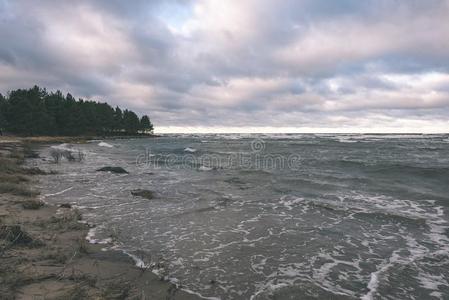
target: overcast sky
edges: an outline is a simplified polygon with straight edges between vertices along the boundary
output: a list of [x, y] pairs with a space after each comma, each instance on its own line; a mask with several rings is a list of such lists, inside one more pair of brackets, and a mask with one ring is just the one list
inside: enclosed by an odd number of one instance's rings
[[447, 132], [449, 128], [449, 0], [282, 0], [121, 1], [117, 0], [73, 1], [0, 0], [0, 92], [4, 94], [11, 89], [30, 87], [35, 84], [55, 90], [132, 109], [141, 114], [149, 114], [158, 131], [295, 131], [340, 132], [344, 131]]

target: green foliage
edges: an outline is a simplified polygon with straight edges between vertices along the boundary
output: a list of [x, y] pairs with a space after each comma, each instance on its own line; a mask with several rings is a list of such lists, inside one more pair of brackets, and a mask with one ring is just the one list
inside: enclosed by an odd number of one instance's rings
[[6, 100], [0, 92], [0, 132], [6, 125], [6, 119], [5, 115], [6, 105]]
[[142, 130], [144, 132], [148, 132], [152, 133], [154, 128], [148, 116], [147, 115], [143, 115], [140, 121], [140, 130]]
[[134, 112], [127, 110], [126, 109], [123, 113], [123, 125], [126, 132], [137, 132], [140, 128], [140, 122], [138, 117]]
[[147, 132], [152, 132], [153, 126], [146, 115], [140, 120], [134, 112], [127, 110], [123, 111], [117, 106], [114, 110], [108, 103], [102, 103], [80, 99], [78, 101], [70, 94], [64, 95], [59, 91], [49, 93], [44, 89], [35, 86], [29, 90], [21, 89], [11, 91], [5, 99], [0, 93], [0, 128], [11, 133], [21, 135], [66, 135], [70, 136], [83, 135], [123, 135], [136, 134], [140, 131]]

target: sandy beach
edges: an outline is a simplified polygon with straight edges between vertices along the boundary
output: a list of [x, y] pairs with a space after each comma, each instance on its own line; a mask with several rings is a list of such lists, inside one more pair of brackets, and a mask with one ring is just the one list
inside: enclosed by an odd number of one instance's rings
[[86, 235], [93, 225], [83, 223], [82, 216], [79, 212], [68, 205], [54, 206], [43, 203], [39, 198], [38, 183], [34, 174], [44, 175], [39, 169], [26, 168], [22, 166], [27, 157], [37, 155], [31, 150], [30, 143], [43, 142], [62, 142], [68, 140], [59, 138], [50, 139], [32, 139], [2, 138], [0, 143], [0, 299], [198, 299], [195, 295], [189, 294], [170, 283], [162, 280], [148, 269], [137, 268], [131, 258], [119, 251], [104, 250], [105, 245], [90, 244], [86, 240]]

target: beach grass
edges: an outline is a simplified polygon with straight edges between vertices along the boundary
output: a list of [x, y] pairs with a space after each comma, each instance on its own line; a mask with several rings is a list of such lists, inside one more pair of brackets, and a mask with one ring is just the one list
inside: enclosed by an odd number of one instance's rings
[[39, 195], [39, 192], [34, 191], [30, 189], [25, 185], [22, 183], [20, 183], [0, 182], [0, 193], [4, 193], [13, 195], [17, 196], [32, 197]]

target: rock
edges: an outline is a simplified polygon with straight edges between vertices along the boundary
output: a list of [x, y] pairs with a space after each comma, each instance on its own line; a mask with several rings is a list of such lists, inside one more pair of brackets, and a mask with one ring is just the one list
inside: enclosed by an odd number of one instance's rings
[[39, 154], [38, 153], [34, 151], [29, 151], [31, 152], [27, 152], [25, 155], [25, 158], [35, 159], [40, 158]]
[[24, 209], [35, 210], [40, 209], [43, 205], [44, 207], [44, 202], [37, 200], [32, 199], [30, 200], [26, 200], [22, 202], [22, 206]]
[[154, 192], [153, 192], [149, 190], [137, 189], [139, 190], [135, 190], [131, 191], [131, 193], [133, 196], [137, 196], [145, 198], [150, 200], [154, 198]]
[[0, 239], [3, 239], [8, 241], [14, 244], [29, 244], [33, 242], [33, 240], [30, 236], [29, 234], [22, 230], [20, 226], [18, 225], [4, 225], [0, 227]]
[[36, 167], [31, 167], [33, 168], [25, 168], [23, 169], [26, 174], [29, 175], [49, 175], [52, 173], [48, 172], [47, 172], [41, 169]]
[[71, 204], [65, 203], [61, 204], [60, 203], [59, 207], [64, 208], [69, 208], [70, 209], [72, 207]]
[[120, 174], [128, 174], [128, 172], [124, 169], [120, 167], [113, 167], [107, 166], [109, 167], [105, 167], [95, 170], [98, 172], [110, 172]]

